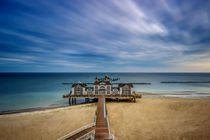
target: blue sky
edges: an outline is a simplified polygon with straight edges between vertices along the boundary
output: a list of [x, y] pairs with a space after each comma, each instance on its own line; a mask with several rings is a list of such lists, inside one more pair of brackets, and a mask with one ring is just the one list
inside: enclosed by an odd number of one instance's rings
[[54, 0], [0, 0], [0, 72], [210, 72], [210, 1], [194, 0], [144, 0]]

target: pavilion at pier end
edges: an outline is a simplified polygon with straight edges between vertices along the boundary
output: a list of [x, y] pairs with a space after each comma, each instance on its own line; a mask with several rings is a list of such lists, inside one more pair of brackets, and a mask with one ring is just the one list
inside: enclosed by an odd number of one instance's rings
[[79, 98], [85, 98], [87, 103], [91, 99], [98, 99], [100, 95], [102, 95], [107, 99], [114, 99], [118, 101], [123, 100], [129, 100], [135, 102], [136, 102], [136, 98], [141, 98], [141, 95], [137, 95], [133, 89], [133, 83], [117, 83], [112, 81], [114, 80], [107, 76], [106, 76], [102, 78], [100, 78], [96, 77], [94, 83], [80, 83], [82, 82], [76, 83], [72, 83], [72, 85], [71, 90], [69, 94], [63, 95], [63, 98], [69, 98], [69, 104], [76, 104], [76, 99]]

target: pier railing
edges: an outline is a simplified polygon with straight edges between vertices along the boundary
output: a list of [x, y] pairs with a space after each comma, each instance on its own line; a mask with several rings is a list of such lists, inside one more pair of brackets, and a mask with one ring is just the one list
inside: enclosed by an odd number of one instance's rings
[[90, 140], [88, 139], [93, 140], [94, 140], [95, 132], [95, 130], [93, 130], [80, 137], [75, 140]]
[[[141, 95], [135, 94], [108, 94], [103, 96], [105, 96], [105, 98], [141, 98]], [[67, 94], [62, 96], [64, 97], [62, 98], [97, 98], [101, 96], [101, 95], [86, 94], [76, 95]]]
[[[92, 127], [96, 125], [95, 121], [94, 123], [89, 124], [84, 126], [80, 128], [65, 135], [57, 139], [58, 140], [65, 140], [78, 133], [84, 130]], [[95, 130], [94, 129], [94, 131], [95, 131]]]

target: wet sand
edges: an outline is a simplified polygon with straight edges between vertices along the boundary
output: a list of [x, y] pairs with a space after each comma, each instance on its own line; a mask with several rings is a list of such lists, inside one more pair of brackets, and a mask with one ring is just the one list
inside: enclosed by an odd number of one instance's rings
[[205, 140], [210, 139], [210, 98], [149, 98], [137, 99], [137, 103], [109, 103], [107, 104], [111, 133], [115, 135], [119, 140], [134, 140], [141, 139], [148, 140], [152, 139], [163, 140], [176, 140], [180, 139], [187, 140], [195, 139], [198, 140], [202, 139]]
[[64, 135], [68, 134], [68, 133], [77, 129], [94, 121], [95, 111], [96, 107], [94, 103], [92, 104], [82, 105], [78, 105], [69, 107], [65, 107], [40, 111], [37, 111], [21, 113], [5, 115], [1, 115], [0, 118], [0, 139], [9, 140], [29, 140], [27, 139], [33, 140], [42, 139], [51, 140], [56, 139]]

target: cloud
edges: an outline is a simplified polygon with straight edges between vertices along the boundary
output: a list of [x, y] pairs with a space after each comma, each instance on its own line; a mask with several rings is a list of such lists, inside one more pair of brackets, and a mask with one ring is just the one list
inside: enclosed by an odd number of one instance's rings
[[0, 61], [13, 62], [25, 62], [25, 61], [21, 59], [11, 58], [0, 58]]
[[19, 33], [14, 31], [2, 29], [0, 29], [0, 33], [8, 35], [10, 35], [23, 39], [36, 43], [47, 44], [48, 42], [41, 38], [40, 38], [30, 35], [22, 33]]
[[[159, 0], [161, 1], [113, 0], [99, 1], [91, 0], [85, 1], [79, 0], [75, 2], [66, 0], [60, 1], [43, 1], [39, 0], [34, 3], [27, 1], [10, 0], [1, 5], [0, 18], [0, 63], [0, 71], [7, 67], [7, 70], [22, 70], [33, 71], [35, 66], [37, 71], [41, 71], [46, 67], [51, 71], [119, 71], [137, 71], [178, 71], [182, 70], [199, 71], [208, 70], [209, 67], [204, 67], [209, 59], [210, 23], [210, 15], [209, 2], [195, 1], [179, 1], [175, 0], [171, 1]], [[22, 63], [28, 67], [28, 69], [24, 69]], [[198, 66], [200, 62], [202, 67]]]
[[129, 1], [125, 0], [119, 1], [115, 1], [109, 0], [107, 5], [110, 5], [108, 6], [104, 6], [104, 4], [99, 2], [95, 2], [90, 4], [89, 9], [87, 10], [91, 11], [87, 13], [88, 18], [98, 22], [98, 23], [106, 25], [105, 28], [109, 27], [110, 28], [118, 28], [121, 30], [128, 32], [132, 34], [158, 34], [163, 35], [167, 34], [167, 29], [160, 23], [151, 19], [151, 18], [145, 15], [147, 14], [143, 12], [137, 5], [134, 1], [130, 0]]

